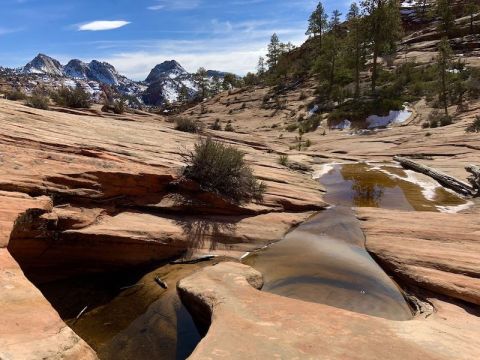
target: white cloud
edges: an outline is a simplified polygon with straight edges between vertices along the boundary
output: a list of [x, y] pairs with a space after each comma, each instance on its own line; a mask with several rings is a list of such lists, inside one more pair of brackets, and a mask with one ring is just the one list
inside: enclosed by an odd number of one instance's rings
[[81, 31], [101, 31], [117, 29], [125, 26], [131, 23], [130, 22], [121, 20], [120, 20], [116, 21], [94, 21], [89, 23], [83, 24], [78, 26], [78, 30]]
[[[278, 28], [266, 21], [244, 22], [234, 23], [217, 21], [213, 20], [209, 25], [209, 33], [214, 37], [198, 40], [143, 40], [96, 43], [97, 47], [111, 50], [117, 48], [122, 49], [102, 59], [114, 65], [119, 71], [132, 79], [141, 80], [145, 79], [151, 69], [156, 65], [166, 60], [174, 59], [181, 63], [188, 71], [193, 72], [200, 67], [205, 67], [209, 69], [232, 72], [242, 76], [250, 71], [255, 71], [259, 56], [264, 56], [268, 42], [272, 33], [276, 32], [280, 37], [281, 41], [286, 42], [290, 41], [296, 45], [302, 44], [305, 40], [304, 29], [301, 25], [289, 28]], [[222, 28], [230, 30], [222, 33], [214, 31]]]
[[191, 10], [196, 8], [200, 5], [201, 1], [199, 0], [157, 0], [155, 4], [146, 8], [153, 11], [163, 10], [161, 9], [170, 10]]

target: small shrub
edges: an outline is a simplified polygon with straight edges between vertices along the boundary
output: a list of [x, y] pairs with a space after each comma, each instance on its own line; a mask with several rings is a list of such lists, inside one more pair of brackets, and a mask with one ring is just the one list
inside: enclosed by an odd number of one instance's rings
[[260, 201], [263, 197], [266, 187], [263, 182], [259, 182], [253, 174], [252, 170], [246, 163], [244, 159], [244, 154], [236, 148], [210, 138], [202, 138], [196, 143], [193, 151], [185, 155], [185, 159], [188, 165], [183, 174], [188, 178], [198, 182], [203, 190], [216, 193], [224, 197], [233, 202], [238, 203], [248, 202], [252, 200]]
[[200, 132], [201, 128], [199, 123], [189, 118], [176, 118], [175, 121], [175, 130], [191, 133], [196, 133]]
[[278, 158], [278, 163], [283, 166], [288, 166], [289, 160], [288, 155], [280, 155], [279, 160]]
[[430, 132], [428, 132], [424, 135], [427, 137], [431, 137], [432, 135], [432, 133]]
[[453, 124], [453, 118], [451, 116], [445, 115], [441, 117], [440, 117], [439, 121], [439, 125], [442, 127], [447, 126]]
[[47, 110], [49, 109], [49, 98], [38, 94], [34, 94], [26, 99], [25, 104], [27, 106], [38, 109]]
[[221, 124], [219, 119], [216, 119], [215, 121], [210, 127], [211, 130], [215, 130], [217, 131], [221, 130]]
[[314, 115], [308, 119], [301, 122], [299, 126], [303, 133], [307, 133], [316, 131], [320, 125], [320, 123], [322, 119], [320, 115]]
[[71, 108], [90, 108], [91, 104], [91, 100], [90, 96], [86, 91], [79, 87], [73, 90], [67, 87], [64, 87], [53, 93], [52, 96], [53, 99], [57, 105], [66, 107]]
[[225, 127], [225, 131], [228, 132], [235, 132], [233, 125], [230, 123], [228, 123]]
[[432, 125], [428, 122], [424, 122], [422, 125], [422, 128], [425, 129], [432, 127], [430, 126]]
[[307, 94], [306, 96], [305, 92], [302, 91], [300, 94], [299, 99], [299, 101], [302, 101], [306, 99], [307, 98]]
[[472, 123], [472, 124], [467, 127], [466, 131], [470, 133], [480, 133], [480, 116], [476, 116], [475, 120]]
[[124, 99], [119, 99], [121, 100], [116, 100], [113, 105], [113, 112], [116, 114], [122, 114], [125, 112], [127, 105], [126, 107], [126, 103]]
[[298, 128], [298, 124], [294, 123], [289, 125], [286, 128], [287, 131], [292, 132], [296, 131]]
[[11, 91], [6, 93], [6, 99], [9, 100], [13, 101], [24, 100], [27, 98], [25, 94], [21, 90], [17, 89]]

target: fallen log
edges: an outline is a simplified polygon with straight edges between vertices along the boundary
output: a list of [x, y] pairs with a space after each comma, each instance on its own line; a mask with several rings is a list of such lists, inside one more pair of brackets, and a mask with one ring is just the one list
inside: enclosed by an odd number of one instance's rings
[[416, 162], [410, 159], [404, 157], [396, 156], [395, 155], [394, 160], [400, 163], [403, 168], [415, 171], [421, 173], [430, 177], [437, 181], [443, 186], [463, 195], [468, 196], [477, 196], [478, 191], [468, 184], [451, 176]]

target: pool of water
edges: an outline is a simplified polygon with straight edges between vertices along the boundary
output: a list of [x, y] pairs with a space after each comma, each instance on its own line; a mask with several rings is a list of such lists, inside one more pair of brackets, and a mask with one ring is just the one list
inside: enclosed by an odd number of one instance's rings
[[390, 165], [371, 165], [364, 163], [357, 163], [353, 164], [337, 164], [329, 167], [319, 179], [326, 189], [325, 200], [331, 204], [356, 207], [373, 207], [414, 211], [446, 211], [451, 212], [460, 211], [468, 206], [468, 201], [456, 194], [445, 189], [434, 180], [424, 175]]
[[[39, 284], [39, 288], [56, 309], [67, 324], [94, 349], [101, 360], [138, 359], [186, 359], [193, 351], [202, 337], [189, 313], [182, 304], [176, 292], [176, 282], [192, 273], [200, 265], [166, 265], [153, 271], [141, 272], [136, 274], [129, 273], [93, 274]], [[154, 280], [157, 276], [168, 283], [168, 289], [164, 289]]]
[[365, 238], [351, 207], [373, 207], [411, 211], [458, 211], [468, 206], [466, 200], [446, 190], [430, 179], [391, 165], [371, 165], [363, 163], [355, 164], [329, 165], [318, 178], [327, 190], [325, 200], [335, 206], [317, 215], [286, 235], [283, 240], [267, 248], [246, 256], [243, 261], [261, 272], [264, 276], [265, 285], [262, 290], [284, 296], [324, 304], [357, 312], [395, 320], [407, 320], [412, 318], [412, 313], [399, 288], [376, 263], [365, 249]]
[[263, 273], [265, 285], [262, 290], [284, 296], [307, 301], [325, 304], [365, 314], [396, 320], [407, 320], [412, 317], [412, 313], [398, 287], [383, 271], [370, 256], [364, 247], [365, 239], [356, 218], [350, 209], [342, 207], [334, 207], [317, 215], [286, 235], [285, 239], [245, 258], [244, 262]]

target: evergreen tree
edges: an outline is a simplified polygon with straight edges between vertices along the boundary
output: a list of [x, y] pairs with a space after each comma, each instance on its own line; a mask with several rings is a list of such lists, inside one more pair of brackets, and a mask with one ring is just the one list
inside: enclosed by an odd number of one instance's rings
[[364, 36], [361, 16], [360, 9], [356, 3], [352, 3], [349, 11], [347, 15], [348, 24], [348, 28], [349, 34], [347, 40], [347, 46], [350, 51], [351, 56], [347, 57], [352, 61], [346, 61], [349, 63], [353, 63], [354, 70], [355, 84], [355, 98], [358, 98], [360, 95], [360, 73], [361, 69], [364, 65], [362, 53], [363, 36]]
[[480, 11], [480, 7], [479, 6], [475, 0], [468, 0], [468, 2], [466, 6], [466, 12], [467, 14], [470, 18], [470, 33], [473, 34], [474, 34], [474, 22], [475, 14], [476, 14]]
[[212, 80], [212, 84], [211, 89], [212, 93], [216, 95], [222, 91], [222, 82], [220, 78], [216, 75], [215, 75]]
[[182, 84], [181, 88], [180, 89], [178, 101], [183, 104], [188, 102], [189, 100], [189, 94], [188, 90], [186, 86]]
[[207, 97], [208, 87], [207, 71], [204, 67], [200, 67], [197, 71], [194, 77], [199, 86], [200, 90], [199, 95], [201, 96], [202, 100], [206, 98]]
[[453, 12], [452, 7], [449, 0], [437, 0], [436, 10], [436, 14], [440, 21], [439, 26], [439, 30], [445, 33], [446, 36], [449, 37], [455, 25], [455, 16]]
[[448, 109], [448, 95], [450, 86], [449, 81], [449, 71], [451, 67], [452, 61], [452, 50], [449, 43], [448, 38], [443, 38], [438, 47], [437, 67], [439, 74], [439, 99], [442, 104], [446, 116], [449, 116]]
[[270, 69], [274, 68], [278, 63], [280, 56], [282, 52], [282, 45], [279, 40], [278, 36], [275, 32], [271, 38], [270, 44], [268, 46], [267, 60], [267, 64], [269, 68]]
[[306, 35], [312, 35], [315, 37], [319, 36], [319, 44], [320, 50], [322, 47], [322, 37], [327, 27], [328, 17], [321, 2], [319, 2], [316, 8], [311, 15], [309, 19], [309, 25], [307, 30]]
[[330, 69], [329, 80], [328, 95], [331, 95], [332, 88], [335, 81], [335, 76], [337, 60], [339, 45], [338, 47], [338, 43], [340, 32], [340, 18], [342, 14], [337, 10], [333, 11], [331, 19], [329, 23], [329, 28], [331, 36], [330, 61]]
[[430, 0], [419, 0], [415, 5], [416, 14], [419, 16], [422, 21], [426, 21], [429, 19], [429, 15], [430, 15], [428, 10], [429, 6]]
[[392, 53], [395, 49], [395, 43], [400, 38], [402, 29], [399, 7], [399, 2], [396, 0], [363, 0], [361, 4], [365, 13], [368, 28], [367, 31], [370, 35], [370, 40], [372, 48], [373, 57], [371, 87], [373, 92], [376, 92], [376, 87], [378, 75], [378, 58], [384, 54]]
[[261, 78], [262, 77], [265, 75], [266, 71], [265, 59], [262, 57], [260, 57], [258, 61], [257, 70], [257, 76]]

